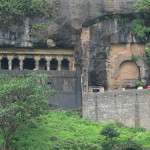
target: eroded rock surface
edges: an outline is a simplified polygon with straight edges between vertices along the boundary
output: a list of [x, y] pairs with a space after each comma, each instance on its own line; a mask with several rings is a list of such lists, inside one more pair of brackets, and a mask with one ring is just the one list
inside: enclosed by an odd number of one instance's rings
[[24, 24], [20, 27], [12, 26], [6, 31], [2, 29], [0, 31], [0, 45], [10, 47], [10, 46], [17, 47], [29, 47], [46, 48], [50, 47], [57, 48], [70, 48], [74, 49], [75, 55], [74, 54], [76, 68], [89, 67], [89, 84], [92, 85], [104, 86], [106, 89], [108, 85], [108, 68], [110, 53], [110, 48], [112, 44], [123, 43], [133, 43], [138, 42], [132, 30], [132, 21], [136, 14], [134, 8], [133, 8], [137, 0], [59, 0], [58, 6], [58, 10], [55, 15], [55, 18], [49, 19], [45, 19], [46, 29], [40, 29], [35, 31], [31, 28], [33, 24], [42, 22], [44, 18], [24, 18]]

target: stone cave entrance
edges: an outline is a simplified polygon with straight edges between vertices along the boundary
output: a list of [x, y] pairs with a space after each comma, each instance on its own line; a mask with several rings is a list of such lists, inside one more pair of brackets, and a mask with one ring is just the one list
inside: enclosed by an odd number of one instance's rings
[[35, 60], [32, 58], [25, 58], [23, 65], [23, 69], [28, 70], [34, 70], [35, 68]]
[[46, 70], [47, 66], [46, 68], [46, 61], [43, 57], [39, 62], [39, 70]]
[[69, 61], [67, 59], [63, 59], [61, 63], [61, 70], [69, 70]]
[[58, 70], [58, 61], [56, 59], [52, 59], [50, 62], [50, 70]]
[[14, 58], [12, 61], [12, 69], [15, 70], [19, 70], [19, 62], [20, 62], [18, 58]]
[[8, 59], [6, 58], [2, 58], [1, 63], [1, 69], [9, 70], [8, 69]]

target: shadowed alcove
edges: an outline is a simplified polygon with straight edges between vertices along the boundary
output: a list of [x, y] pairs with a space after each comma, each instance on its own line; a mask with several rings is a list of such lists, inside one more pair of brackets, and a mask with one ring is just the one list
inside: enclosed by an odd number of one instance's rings
[[61, 62], [61, 70], [69, 70], [69, 61], [67, 59], [63, 59]]
[[19, 59], [18, 58], [14, 58], [12, 61], [12, 69], [15, 70], [19, 70]]
[[58, 61], [56, 59], [52, 59], [50, 62], [50, 70], [58, 70]]
[[6, 58], [2, 58], [1, 63], [1, 69], [8, 69], [8, 59]]
[[32, 58], [25, 58], [23, 65], [23, 69], [27, 70], [31, 70], [35, 69], [35, 60]]

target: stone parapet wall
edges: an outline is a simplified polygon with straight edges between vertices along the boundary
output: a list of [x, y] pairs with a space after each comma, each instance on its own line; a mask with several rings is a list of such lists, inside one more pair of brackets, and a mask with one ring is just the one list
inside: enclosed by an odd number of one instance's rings
[[150, 125], [149, 127], [150, 121], [150, 90], [131, 90], [127, 91], [110, 92], [100, 93], [93, 93], [83, 94], [82, 105], [83, 103], [83, 117], [85, 118], [89, 118], [93, 121], [104, 123], [113, 122], [121, 122], [128, 126], [141, 126], [145, 128], [150, 129]]

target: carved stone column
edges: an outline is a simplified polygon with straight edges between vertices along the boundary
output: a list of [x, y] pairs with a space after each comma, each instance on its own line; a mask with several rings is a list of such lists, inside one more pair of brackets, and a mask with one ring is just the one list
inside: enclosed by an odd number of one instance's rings
[[0, 70], [1, 68], [1, 64], [2, 56], [0, 56]]
[[20, 64], [19, 63], [20, 67], [19, 66], [20, 70], [23, 70], [23, 62], [25, 58], [25, 56], [19, 56]]
[[73, 60], [70, 58], [68, 58], [69, 62], [69, 70], [73, 70]]
[[58, 69], [60, 72], [61, 68], [61, 62], [63, 59], [63, 57], [61, 56], [57, 56], [56, 58], [58, 62]]
[[51, 56], [45, 56], [46, 62], [47, 60], [46, 67], [47, 65], [47, 70], [50, 70], [50, 62], [52, 58]]
[[35, 61], [35, 69], [38, 70], [39, 70], [39, 65], [40, 57], [36, 56], [34, 57]]
[[11, 70], [12, 70], [12, 64], [13, 56], [7, 56], [8, 60], [8, 69]]

